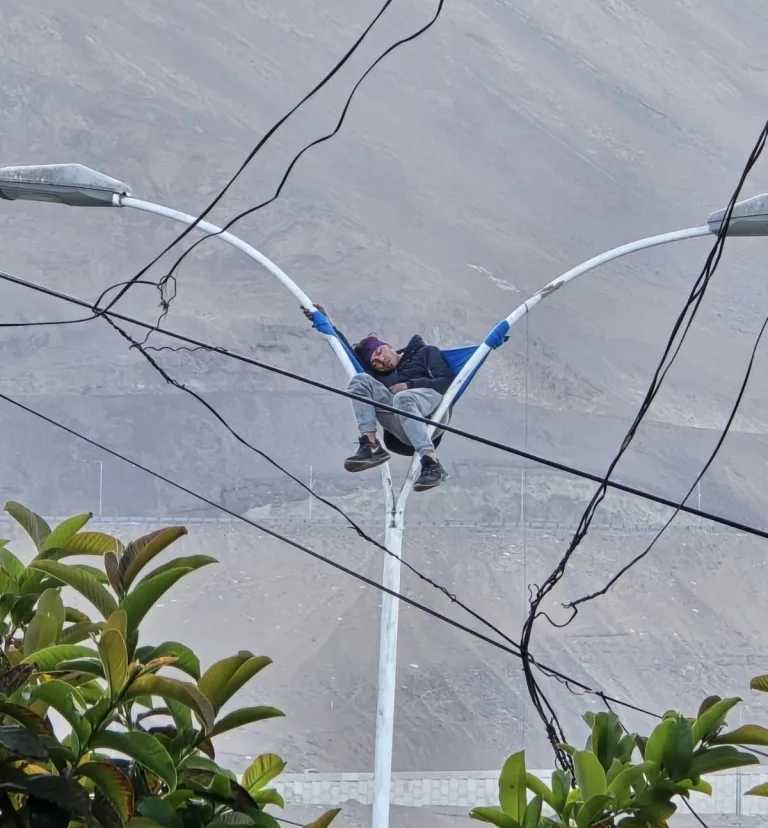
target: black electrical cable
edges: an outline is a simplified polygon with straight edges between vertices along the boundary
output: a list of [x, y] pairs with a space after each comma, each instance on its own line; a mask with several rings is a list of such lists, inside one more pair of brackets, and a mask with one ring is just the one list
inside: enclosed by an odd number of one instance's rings
[[[364, 584], [396, 598], [406, 604], [444, 623], [517, 658], [522, 658], [517, 642], [509, 646], [463, 624], [336, 561], [323, 555], [315, 550], [243, 515], [239, 514], [163, 474], [148, 467], [15, 399], [1, 392], [0, 399], [34, 417], [118, 459], [211, 507], [264, 533], [322, 562]], [[636, 705], [612, 697], [539, 662], [529, 654], [528, 658], [532, 664], [550, 676], [569, 683], [588, 693], [593, 694], [614, 704], [651, 716], [657, 715]]]
[[[737, 397], [727, 421], [715, 446], [701, 470], [690, 487], [684, 499], [685, 501], [691, 495], [700, 481], [711, 466], [718, 454], [729, 432], [734, 419], [741, 405], [752, 370], [757, 350], [768, 325], [768, 315], [763, 322], [751, 352], [750, 358]], [[644, 550], [618, 571], [604, 587], [574, 601], [569, 602], [563, 606], [572, 610], [572, 616], [564, 623], [554, 625], [562, 627], [567, 626], [577, 614], [579, 606], [607, 593], [620, 579], [640, 561], [648, 555], [662, 535], [671, 524], [679, 512], [679, 507], [667, 520]]]
[[[649, 409], [680, 350], [704, 297], [711, 278], [720, 262], [733, 210], [746, 179], [760, 156], [768, 138], [768, 122], [766, 122], [751, 152], [723, 216], [715, 242], [682, 310], [675, 323], [648, 390], [636, 416], [623, 440], [619, 450], [609, 466], [598, 489], [587, 506], [569, 546], [553, 571], [530, 599], [530, 610], [522, 628], [520, 645], [524, 656], [528, 653], [534, 624], [540, 613], [541, 603], [562, 578], [571, 557], [586, 535], [598, 507], [607, 493], [609, 478], [621, 458], [630, 445], [642, 420]], [[523, 658], [523, 670], [531, 700], [545, 727], [558, 764], [562, 767], [572, 769], [571, 757], [559, 746], [565, 740], [555, 712], [539, 686], [527, 659]], [[675, 340], [681, 327], [683, 332], [675, 348]], [[671, 351], [673, 355], [664, 366]], [[691, 312], [686, 322], [686, 316], [691, 308]]]
[[373, 69], [393, 51], [403, 45], [421, 36], [438, 21], [445, 1], [439, 0], [433, 17], [423, 26], [412, 34], [397, 41], [385, 50], [369, 67], [353, 87], [335, 127], [332, 131], [306, 145], [292, 160], [274, 194], [265, 201], [243, 211], [230, 220], [218, 232], [207, 234], [198, 240], [179, 256], [169, 271], [157, 284], [161, 294], [161, 320], [167, 315], [170, 301], [164, 298], [165, 285], [169, 279], [175, 278], [174, 274], [185, 258], [199, 245], [209, 239], [229, 230], [235, 223], [274, 202], [280, 195], [294, 167], [305, 153], [312, 148], [331, 139], [340, 131], [357, 90]]
[[[235, 174], [204, 211], [157, 256], [124, 286], [103, 310], [110, 310], [130, 288], [140, 278], [169, 251], [189, 234], [211, 211], [219, 202], [256, 155], [274, 133], [308, 100], [329, 82], [347, 62], [391, 4], [392, 0], [386, 0], [376, 16], [339, 62], [311, 91], [268, 131], [249, 154]], [[369, 68], [356, 85], [349, 97], [341, 118], [334, 132], [306, 146], [292, 161], [275, 195], [267, 204], [277, 198], [291, 171], [303, 153], [313, 145], [329, 139], [340, 128], [355, 92], [362, 81], [375, 66], [395, 48], [418, 37], [431, 26], [440, 14], [444, 0], [439, 0], [438, 12], [432, 22], [415, 33], [399, 41], [385, 51]], [[186, 254], [186, 252], [174, 265], [170, 273], [160, 281], [161, 301], [167, 303], [163, 298], [163, 286]], [[98, 306], [103, 298], [103, 293], [93, 307], [93, 311], [102, 311]], [[225, 229], [238, 220], [239, 216], [226, 225]], [[244, 215], [266, 205], [261, 205], [248, 211]], [[163, 315], [167, 314], [167, 307], [163, 307]]]
[[[148, 330], [157, 331], [168, 338], [187, 343], [188, 347], [167, 350], [202, 351], [217, 354], [336, 395], [352, 400], [361, 399], [358, 395], [270, 364], [171, 330], [158, 328], [154, 325], [114, 311], [106, 311], [100, 314]], [[681, 512], [754, 536], [768, 539], [768, 531], [696, 508], [613, 480], [607, 480], [606, 485], [610, 488], [664, 506], [675, 509], [679, 508]], [[441, 430], [549, 468], [597, 483], [605, 482], [603, 477], [554, 460], [519, 449], [446, 424], [440, 424]], [[89, 302], [1, 271], [0, 279], [85, 308], [92, 307]], [[378, 402], [375, 407], [427, 424], [433, 424], [429, 419]], [[144, 349], [161, 351], [166, 349], [148, 347]]]

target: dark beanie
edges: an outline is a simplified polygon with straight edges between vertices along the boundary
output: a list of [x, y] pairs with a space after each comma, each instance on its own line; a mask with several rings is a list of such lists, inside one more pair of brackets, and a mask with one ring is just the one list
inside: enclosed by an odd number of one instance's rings
[[370, 361], [373, 354], [378, 347], [389, 344], [372, 335], [367, 337], [360, 342], [357, 349], [363, 363], [366, 367], [370, 367]]

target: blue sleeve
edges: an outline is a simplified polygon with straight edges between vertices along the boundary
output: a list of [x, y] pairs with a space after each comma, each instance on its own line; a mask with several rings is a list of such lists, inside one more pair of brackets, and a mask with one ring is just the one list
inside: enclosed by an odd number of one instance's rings
[[409, 388], [430, 388], [441, 394], [445, 394], [454, 379], [454, 374], [439, 348], [435, 346], [427, 346], [424, 350], [424, 359], [427, 376], [422, 379], [407, 382]]

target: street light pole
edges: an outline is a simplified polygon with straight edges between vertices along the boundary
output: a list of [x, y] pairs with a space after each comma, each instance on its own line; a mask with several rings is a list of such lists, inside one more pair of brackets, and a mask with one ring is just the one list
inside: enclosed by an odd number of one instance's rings
[[[242, 239], [206, 221], [197, 221], [194, 216], [154, 203], [132, 198], [128, 185], [81, 165], [65, 164], [0, 168], [0, 199], [53, 202], [72, 206], [129, 207], [168, 218], [217, 236], [261, 265], [280, 281], [304, 307], [314, 312], [315, 307], [307, 295], [274, 263]], [[389, 828], [396, 680], [399, 600], [385, 591], [382, 596], [376, 727], [372, 828]], [[656, 246], [718, 233], [726, 209], [711, 214], [706, 225], [649, 237], [617, 247], [576, 266], [550, 282], [499, 323], [458, 374], [431, 418], [433, 423], [429, 428], [431, 435], [467, 379], [498, 344], [497, 334], [507, 332], [545, 298], [585, 273], [623, 256]], [[384, 559], [383, 585], [394, 592], [399, 592], [405, 507], [414, 483], [419, 458], [414, 456], [402, 488], [396, 498], [388, 463], [380, 467], [385, 499], [385, 546], [389, 553]], [[768, 193], [738, 202], [732, 211], [728, 231], [731, 236], [768, 236]], [[350, 378], [356, 371], [346, 351], [335, 337], [325, 337]]]

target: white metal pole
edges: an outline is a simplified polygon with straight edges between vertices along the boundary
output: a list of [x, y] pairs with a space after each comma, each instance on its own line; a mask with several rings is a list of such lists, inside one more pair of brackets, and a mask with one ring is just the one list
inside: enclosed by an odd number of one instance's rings
[[[373, 791], [372, 826], [388, 826], [391, 797], [391, 789], [397, 661], [399, 599], [383, 591], [381, 603], [380, 640], [378, 676]], [[402, 551], [403, 527], [403, 512], [395, 508], [394, 489], [385, 484], [385, 546], [390, 554], [385, 555], [382, 580], [383, 585], [394, 592], [400, 592], [401, 572], [400, 558]]]
[[101, 518], [103, 515], [103, 461], [99, 461], [100, 468], [99, 475], [99, 517]]

